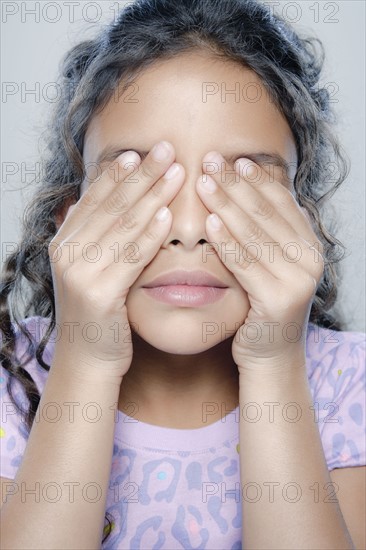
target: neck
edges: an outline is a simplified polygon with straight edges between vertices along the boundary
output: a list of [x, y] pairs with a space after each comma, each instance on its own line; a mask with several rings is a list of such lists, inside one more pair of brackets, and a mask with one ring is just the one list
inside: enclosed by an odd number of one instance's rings
[[192, 429], [202, 427], [222, 419], [229, 412], [237, 407], [239, 400], [239, 374], [237, 366], [233, 361], [231, 352], [232, 338], [227, 339], [206, 351], [192, 355], [177, 355], [164, 352], [155, 348], [145, 341], [137, 334], [133, 332], [133, 360], [128, 371], [124, 376], [121, 386], [118, 409], [140, 421], [170, 428]]

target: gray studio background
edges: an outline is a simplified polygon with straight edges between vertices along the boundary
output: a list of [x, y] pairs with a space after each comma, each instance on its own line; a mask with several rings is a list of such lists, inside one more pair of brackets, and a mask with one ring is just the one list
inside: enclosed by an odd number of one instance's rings
[[[1, 157], [2, 175], [1, 198], [1, 216], [2, 266], [8, 254], [15, 247], [20, 235], [20, 225], [25, 204], [32, 190], [33, 175], [25, 173], [38, 163], [38, 141], [49, 109], [55, 96], [51, 83], [55, 81], [59, 61], [66, 50], [79, 41], [93, 36], [99, 24], [105, 24], [114, 17], [126, 2], [89, 1], [67, 2], [28, 2], [1, 2], [1, 70], [2, 90], [1, 113]], [[293, 2], [274, 0], [265, 2], [291, 22], [299, 32], [315, 35], [323, 41], [326, 52], [325, 72], [322, 79], [332, 93], [338, 117], [338, 132], [352, 164], [350, 175], [332, 199], [330, 215], [338, 221], [340, 227], [336, 235], [347, 247], [346, 258], [342, 261], [343, 275], [337, 308], [343, 312], [347, 320], [347, 330], [365, 331], [365, 99], [365, 2], [361, 0], [314, 1], [300, 0]], [[26, 93], [33, 89], [35, 94]]]

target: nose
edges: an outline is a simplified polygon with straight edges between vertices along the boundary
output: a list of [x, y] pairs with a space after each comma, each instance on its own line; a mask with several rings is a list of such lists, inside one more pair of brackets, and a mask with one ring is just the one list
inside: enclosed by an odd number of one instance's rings
[[209, 242], [205, 226], [205, 221], [207, 217], [211, 212], [207, 208], [199, 196], [196, 190], [196, 183], [200, 175], [203, 174], [201, 158], [193, 163], [180, 162], [177, 157], [177, 161], [184, 167], [185, 173], [185, 178], [183, 184], [174, 198], [168, 206], [172, 214], [172, 224], [170, 232], [162, 246], [164, 248], [168, 248], [174, 246], [179, 246], [187, 250], [193, 250]]

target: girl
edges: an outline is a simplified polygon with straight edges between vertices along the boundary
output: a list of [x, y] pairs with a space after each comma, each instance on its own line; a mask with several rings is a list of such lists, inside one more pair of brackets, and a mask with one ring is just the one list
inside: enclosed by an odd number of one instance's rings
[[[123, 10], [117, 20], [95, 38], [75, 46], [64, 59], [60, 82], [65, 90], [51, 123], [44, 179], [26, 213], [21, 246], [6, 262], [1, 290], [2, 372], [2, 548], [214, 549], [269, 548], [364, 549], [363, 523], [365, 455], [363, 399], [365, 334], [344, 331], [341, 322], [327, 312], [336, 300], [337, 241], [321, 223], [320, 208], [346, 177], [346, 162], [332, 133], [329, 95], [318, 85], [323, 59], [318, 60], [312, 40], [302, 39], [281, 19], [255, 0], [137, 0]], [[20, 316], [15, 306], [24, 278], [31, 284], [29, 302]], [[335, 185], [328, 188], [327, 161], [333, 156], [341, 169]]]

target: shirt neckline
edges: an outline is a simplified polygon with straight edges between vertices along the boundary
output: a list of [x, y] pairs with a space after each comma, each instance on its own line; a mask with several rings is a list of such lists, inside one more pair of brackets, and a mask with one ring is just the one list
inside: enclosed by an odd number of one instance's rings
[[170, 428], [147, 423], [138, 420], [118, 410], [115, 432], [115, 438], [121, 442], [133, 447], [143, 449], [159, 450], [181, 452], [199, 451], [204, 452], [212, 452], [219, 446], [228, 446], [231, 440], [238, 438], [239, 432], [239, 404], [234, 410], [230, 411], [221, 419], [210, 424], [205, 425], [199, 428], [190, 429]]

